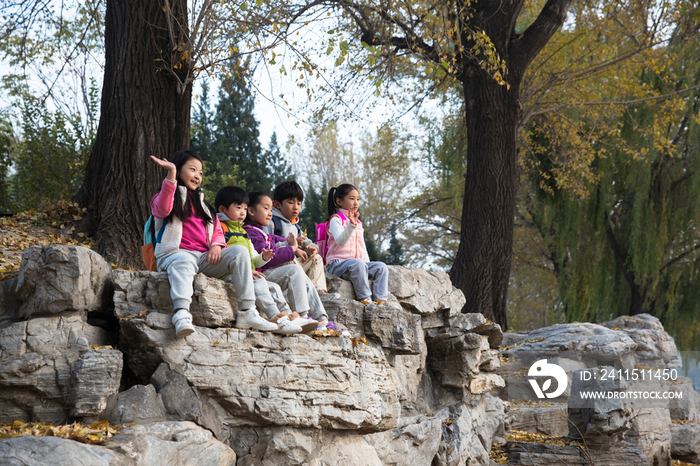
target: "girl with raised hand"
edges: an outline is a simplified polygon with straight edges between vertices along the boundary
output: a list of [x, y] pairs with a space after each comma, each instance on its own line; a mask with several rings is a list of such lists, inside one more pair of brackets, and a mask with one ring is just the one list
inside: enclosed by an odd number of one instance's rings
[[[360, 198], [358, 190], [351, 184], [342, 184], [336, 188], [332, 187], [329, 191], [328, 202], [329, 223], [327, 230], [328, 235], [326, 259], [326, 269], [329, 273], [340, 276], [347, 272], [354, 288], [357, 300], [365, 304], [369, 304], [372, 298], [376, 299], [376, 304], [386, 304], [388, 293], [388, 268], [383, 262], [371, 262], [364, 241], [362, 224], [359, 220], [359, 204]], [[373, 278], [373, 288], [370, 292], [369, 278]]]
[[194, 276], [199, 273], [212, 277], [219, 278], [227, 274], [226, 281], [234, 284], [238, 307], [236, 323], [237, 328], [251, 328], [267, 331], [276, 330], [278, 326], [260, 317], [255, 307], [255, 299], [252, 276], [250, 272], [250, 258], [248, 250], [242, 246], [227, 247], [218, 219], [213, 210], [204, 200], [204, 196], [199, 188], [202, 182], [202, 161], [196, 153], [190, 150], [177, 152], [167, 161], [151, 156], [153, 162], [169, 171], [160, 190], [151, 200], [151, 208], [157, 232], [165, 224], [161, 241], [155, 245], [154, 253], [158, 270], [167, 272], [170, 285], [170, 293], [174, 308], [173, 323], [178, 337], [184, 337], [195, 332], [189, 308], [192, 300]]

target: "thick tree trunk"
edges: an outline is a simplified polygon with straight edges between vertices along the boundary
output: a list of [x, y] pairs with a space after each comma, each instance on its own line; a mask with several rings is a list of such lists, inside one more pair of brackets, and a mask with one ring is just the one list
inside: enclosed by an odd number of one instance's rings
[[[171, 48], [163, 2], [140, 0], [119, 1], [108, 0], [106, 12], [105, 45], [105, 68], [100, 120], [95, 143], [86, 168], [85, 180], [75, 199], [81, 206], [90, 208], [87, 232], [95, 235], [94, 249], [110, 261], [122, 266], [143, 268], [140, 252], [143, 226], [150, 213], [149, 200], [159, 188], [165, 173], [148, 158], [151, 154], [162, 158], [189, 147], [191, 86], [179, 90], [177, 80], [166, 71], [160, 70], [162, 54], [169, 54]], [[180, 24], [186, 24], [186, 3], [182, 0], [176, 0], [172, 6], [173, 14], [179, 18]]]
[[499, 84], [480, 68], [470, 67], [463, 81], [466, 106], [465, 113], [468, 143], [467, 164], [459, 248], [450, 275], [454, 284], [464, 292], [466, 302], [463, 312], [469, 313], [478, 312], [507, 329], [506, 304], [510, 272], [518, 175], [516, 164], [516, 130], [519, 114], [517, 95], [517, 84], [511, 84], [510, 90]]

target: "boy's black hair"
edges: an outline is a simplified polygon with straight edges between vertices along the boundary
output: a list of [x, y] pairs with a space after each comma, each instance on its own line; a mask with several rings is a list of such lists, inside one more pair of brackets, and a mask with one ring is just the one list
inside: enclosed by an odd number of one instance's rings
[[[261, 202], [264, 197], [269, 197], [268, 193], [261, 191], [257, 191], [248, 193], [249, 200], [248, 205], [248, 209], [256, 207]], [[246, 218], [244, 223], [248, 224], [250, 221], [248, 212], [246, 212]]]
[[242, 188], [234, 186], [225, 186], [218, 191], [215, 198], [215, 208], [218, 213], [220, 205], [227, 209], [232, 204], [236, 204], [240, 205], [244, 204], [248, 205], [249, 199], [248, 194]]
[[273, 200], [281, 203], [285, 200], [290, 199], [295, 199], [299, 201], [299, 202], [303, 202], [304, 194], [303, 190], [299, 184], [295, 181], [284, 181], [277, 186], [274, 191], [273, 196]]

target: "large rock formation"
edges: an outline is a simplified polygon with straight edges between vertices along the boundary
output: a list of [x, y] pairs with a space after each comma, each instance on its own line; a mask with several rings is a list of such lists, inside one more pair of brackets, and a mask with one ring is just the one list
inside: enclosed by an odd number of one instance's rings
[[390, 305], [364, 305], [352, 300], [352, 287], [345, 279], [329, 276], [330, 283], [345, 297], [322, 300], [333, 320], [349, 329], [352, 338], [299, 335], [285, 336], [235, 329], [235, 293], [231, 284], [199, 275], [195, 277], [192, 309], [197, 332], [185, 339], [176, 339], [170, 319], [173, 313], [166, 273], [114, 270], [95, 253], [80, 247], [38, 247], [25, 250], [19, 276], [0, 283], [0, 421], [60, 421], [108, 419], [111, 423], [137, 423], [103, 446], [87, 446], [56, 439], [9, 439], [0, 444], [0, 451], [12, 450], [19, 462], [38, 457], [31, 451], [66, 451], [66, 455], [89, 458], [90, 464], [187, 464], [186, 458], [213, 452], [211, 459], [198, 464], [406, 464], [408, 457], [421, 464], [487, 464], [492, 439], [503, 439], [504, 404], [488, 393], [504, 384], [498, 373], [498, 346], [503, 337], [499, 327], [476, 315], [462, 317], [463, 295], [451, 285], [446, 274], [390, 266]]
[[[700, 455], [700, 398], [688, 378], [675, 378], [664, 387], [683, 392], [684, 396], [654, 409], [619, 400], [582, 399], [581, 387], [602, 387], [579, 374], [606, 367], [619, 370], [647, 367], [678, 368], [680, 361], [675, 345], [656, 318], [646, 315], [619, 318], [604, 324], [560, 324], [526, 333], [506, 334], [480, 314], [461, 314], [464, 299], [445, 274], [391, 266], [389, 305], [365, 305], [353, 300], [352, 285], [340, 277], [327, 277], [341, 299], [322, 299], [330, 318], [349, 330], [352, 337], [295, 335], [285, 336], [235, 329], [235, 293], [231, 284], [199, 275], [195, 277], [192, 311], [197, 332], [184, 339], [175, 338], [167, 274], [153, 272], [114, 270], [96, 254], [81, 247], [34, 247], [26, 250], [19, 275], [0, 281], [0, 422], [25, 421], [62, 422], [108, 420], [113, 424], [135, 424], [101, 447], [55, 438], [0, 439], [0, 457], [10, 464], [101, 464], [113, 466], [159, 464], [284, 465], [489, 465], [492, 442], [501, 446], [511, 464], [555, 464], [666, 465], [673, 458], [695, 461]], [[518, 396], [532, 392], [527, 367], [539, 358], [560, 366], [567, 377], [563, 398], [532, 405], [516, 403]], [[517, 430], [568, 438], [549, 443], [506, 441], [509, 433]], [[617, 379], [605, 387], [614, 393], [626, 390], [630, 385]]]

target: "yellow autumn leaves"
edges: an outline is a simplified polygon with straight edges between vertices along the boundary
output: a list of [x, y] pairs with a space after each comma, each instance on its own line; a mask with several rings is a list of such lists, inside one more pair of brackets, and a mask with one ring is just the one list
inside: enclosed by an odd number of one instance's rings
[[58, 425], [42, 422], [23, 422], [18, 420], [11, 423], [0, 423], [0, 438], [14, 438], [24, 436], [51, 436], [78, 441], [79, 442], [89, 444], [101, 444], [107, 441], [122, 429], [121, 425], [110, 426], [107, 420], [87, 425], [75, 422], [71, 424], [62, 425]]

